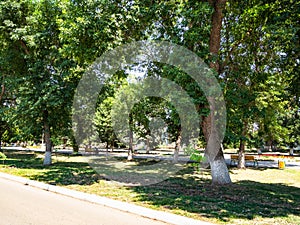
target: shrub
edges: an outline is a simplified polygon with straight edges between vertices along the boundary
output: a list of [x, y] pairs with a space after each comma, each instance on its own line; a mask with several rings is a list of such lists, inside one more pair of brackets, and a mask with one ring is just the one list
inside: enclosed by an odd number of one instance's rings
[[185, 154], [189, 155], [190, 156], [190, 160], [197, 162], [201, 162], [203, 160], [203, 156], [200, 154], [199, 150], [196, 149], [190, 145], [188, 146], [184, 149]]
[[0, 153], [0, 159], [5, 160], [7, 158], [5, 154], [1, 152]]

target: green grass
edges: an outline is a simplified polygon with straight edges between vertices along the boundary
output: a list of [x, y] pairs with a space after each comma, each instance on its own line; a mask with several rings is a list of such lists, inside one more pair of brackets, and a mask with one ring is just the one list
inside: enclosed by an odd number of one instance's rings
[[[86, 158], [79, 156], [67, 156], [61, 155], [53, 156], [53, 165], [46, 167], [42, 166], [42, 159], [43, 155], [37, 153], [9, 151], [5, 153], [8, 157], [1, 166], [0, 171], [21, 176], [55, 185], [64, 186], [73, 189], [108, 197], [119, 200], [133, 203], [151, 208], [170, 212], [215, 223], [226, 224], [300, 224], [300, 170], [284, 169], [286, 170], [270, 169], [251, 169], [243, 170], [231, 169], [230, 171], [233, 184], [225, 186], [212, 186], [210, 183], [210, 176], [208, 172], [197, 172], [197, 169], [190, 165], [185, 166], [184, 169], [178, 172], [168, 179], [158, 183], [146, 186], [123, 186], [116, 182], [110, 181], [106, 178], [97, 174], [90, 166], [87, 162]], [[135, 164], [151, 164], [150, 160], [138, 160]]]

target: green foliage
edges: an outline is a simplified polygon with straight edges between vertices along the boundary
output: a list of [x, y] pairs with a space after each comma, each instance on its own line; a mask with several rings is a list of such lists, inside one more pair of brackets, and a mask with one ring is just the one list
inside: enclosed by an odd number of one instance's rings
[[[253, 128], [253, 124], [257, 125], [259, 140], [269, 145], [277, 143], [284, 144], [288, 137], [290, 128], [283, 123], [281, 118], [286, 114], [287, 109], [293, 111], [300, 108], [294, 105], [290, 107], [291, 99], [294, 99], [295, 93], [289, 92], [291, 78], [294, 78], [295, 71], [299, 62], [296, 58], [295, 53], [299, 47], [299, 35], [296, 34], [299, 32], [299, 24], [295, 18], [295, 13], [299, 11], [299, 4], [291, 1], [275, 1], [271, 2], [263, 1], [242, 2], [228, 1], [224, 23], [223, 38], [223, 50], [221, 54], [224, 72], [225, 94], [227, 103], [228, 117], [227, 142], [236, 142], [244, 140], [253, 141], [255, 134]], [[230, 22], [235, 19], [235, 23]], [[293, 59], [293, 63], [289, 62]]]
[[117, 138], [114, 132], [112, 125], [111, 111], [113, 102], [115, 100], [111, 97], [107, 97], [97, 108], [97, 111], [96, 111], [94, 123], [98, 133], [101, 142], [106, 142], [108, 148], [109, 144], [112, 148], [117, 140]]
[[[60, 140], [60, 136], [73, 136], [71, 129], [71, 111], [74, 92], [78, 83], [86, 68], [106, 51], [120, 45], [134, 40], [153, 39], [170, 41], [188, 48], [208, 63], [212, 60], [209, 51], [211, 23], [213, 8], [208, 1], [184, 1], [178, 0], [156, 1], [114, 1], [109, 0], [95, 1], [59, 1], [3, 0], [0, 4], [0, 72], [1, 88], [5, 86], [5, 92], [1, 92], [0, 109], [0, 135], [7, 141], [14, 139], [41, 140], [45, 120], [49, 123], [52, 140]], [[225, 8], [221, 38], [221, 50], [219, 54], [220, 72], [219, 80], [224, 90], [227, 106], [228, 122], [225, 141], [227, 145], [236, 146], [243, 141], [259, 146], [263, 142], [292, 145], [299, 139], [299, 110], [300, 106], [299, 77], [299, 2], [287, 0], [264, 1], [238, 1], [228, 0]], [[133, 122], [131, 127], [137, 136], [145, 138], [149, 136], [151, 119], [159, 117], [168, 125], [169, 138], [174, 142], [180, 134], [180, 119], [178, 113], [170, 102], [156, 98], [146, 98], [135, 104], [131, 112]], [[178, 68], [151, 62], [146, 65], [146, 77], [162, 77], [173, 81], [185, 90], [196, 106], [200, 118], [206, 116], [209, 112], [206, 98], [197, 83]], [[110, 111], [119, 87], [123, 84], [120, 79], [129, 76], [122, 71], [112, 78], [100, 94], [95, 124], [101, 140], [110, 142], [117, 140], [112, 129]], [[45, 109], [48, 113], [48, 118], [43, 117]], [[253, 129], [253, 124], [257, 125], [257, 130]]]
[[6, 160], [7, 158], [7, 157], [4, 153], [0, 152], [0, 159], [2, 160]]
[[200, 152], [200, 151], [195, 148], [191, 145], [188, 146], [184, 148], [184, 153], [188, 155], [189, 155], [191, 160], [199, 163], [203, 160], [204, 160], [204, 158]]

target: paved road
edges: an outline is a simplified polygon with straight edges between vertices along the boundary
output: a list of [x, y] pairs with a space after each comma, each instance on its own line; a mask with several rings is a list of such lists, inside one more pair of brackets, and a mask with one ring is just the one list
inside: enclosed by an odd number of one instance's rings
[[19, 183], [0, 178], [0, 225], [65, 225], [130, 225], [138, 224], [139, 225], [166, 225], [166, 223], [156, 221], [114, 209], [83, 201], [32, 187]]

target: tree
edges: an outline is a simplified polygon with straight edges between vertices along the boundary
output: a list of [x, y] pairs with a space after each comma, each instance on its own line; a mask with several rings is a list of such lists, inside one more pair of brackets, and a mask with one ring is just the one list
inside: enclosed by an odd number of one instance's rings
[[[28, 1], [6, 1], [1, 3], [1, 11], [2, 19], [1, 30], [5, 35], [6, 41], [17, 48], [20, 60], [22, 67], [22, 77], [18, 80], [14, 80], [17, 84], [16, 101], [16, 112], [20, 126], [24, 129], [25, 133], [37, 135], [41, 136], [43, 131], [46, 145], [46, 152], [44, 161], [44, 165], [51, 165], [51, 153], [52, 149], [51, 134], [70, 126], [70, 104], [73, 90], [69, 87], [71, 86], [67, 79], [69, 66], [59, 52], [61, 45], [59, 35], [60, 31], [56, 20], [61, 11], [56, 1], [40, 1], [36, 2]], [[11, 58], [12, 64], [16, 65]]]
[[[1, 2], [0, 9], [0, 22], [1, 20], [0, 30], [4, 32], [0, 32], [0, 78], [1, 82], [0, 105], [0, 116], [1, 114], [0, 123], [0, 143], [2, 140], [3, 135], [8, 136], [8, 142], [17, 124], [14, 121], [14, 117], [11, 116], [16, 105], [16, 81], [21, 77], [24, 67], [24, 61], [20, 55], [20, 51], [21, 47], [18, 41], [11, 41], [9, 33], [15, 23], [22, 23], [20, 16], [23, 13], [18, 11], [19, 4], [5, 2]], [[13, 21], [5, 19], [8, 17], [14, 20]]]
[[[151, 34], [151, 38], [155, 39], [172, 41], [174, 43], [183, 45], [204, 59], [208, 61], [209, 57], [209, 53], [212, 53], [214, 60], [220, 48], [220, 36], [222, 20], [222, 10], [225, 6], [225, 1], [189, 1], [185, 2], [177, 1], [167, 1], [162, 2], [155, 2], [149, 10], [151, 15], [152, 9], [156, 12], [151, 19], [151, 26], [146, 30]], [[176, 82], [192, 97], [200, 116], [203, 116], [205, 123], [202, 124], [202, 129], [205, 134], [207, 140], [209, 139], [211, 124], [210, 124], [212, 117], [210, 116], [207, 117], [209, 110], [209, 104], [212, 105], [213, 99], [206, 100], [200, 87], [189, 77], [183, 73], [178, 71], [174, 73], [175, 69], [166, 66], [164, 72], [159, 75]], [[227, 167], [221, 150], [219, 151], [219, 145], [218, 150], [212, 150], [206, 152], [219, 152], [217, 156], [208, 157], [210, 162], [212, 171], [213, 183], [230, 183], [230, 179]], [[213, 62], [210, 67], [216, 67], [219, 63]], [[158, 65], [158, 68], [163, 68], [163, 65]]]
[[[288, 89], [291, 77], [291, 68], [294, 69], [291, 65], [287, 66], [287, 62], [292, 58], [286, 57], [290, 51], [293, 56], [293, 51], [288, 50], [295, 39], [296, 30], [289, 27], [297, 27], [297, 22], [292, 22], [293, 14], [298, 10], [295, 4], [287, 1], [285, 5], [290, 5], [289, 10], [283, 7], [283, 1], [265, 2], [260, 1], [244, 2], [229, 1], [227, 8], [224, 24], [222, 63], [223, 74], [226, 87], [226, 93], [228, 109], [229, 127], [229, 132], [235, 135], [240, 142], [238, 168], [245, 168], [245, 163], [244, 158], [246, 141], [249, 140], [253, 124], [258, 124], [258, 135], [269, 145], [282, 142], [287, 136], [288, 131], [286, 127], [282, 126], [281, 120], [279, 115], [283, 115], [288, 105], [289, 99]], [[237, 21], [232, 24], [232, 20]]]
[[114, 99], [113, 97], [107, 97], [97, 108], [97, 110], [95, 116], [95, 124], [99, 137], [102, 142], [106, 142], [106, 147], [108, 150], [109, 146], [113, 149], [117, 140], [117, 138], [114, 132], [112, 125], [111, 111]]
[[[212, 17], [209, 46], [209, 50], [211, 57], [210, 66], [218, 75], [220, 72], [220, 64], [218, 58], [221, 45], [221, 35], [223, 16], [223, 11], [226, 4], [226, 0], [216, 0], [214, 1], [210, 1], [210, 3], [214, 9]], [[217, 137], [216, 141], [219, 141], [219, 143], [214, 143], [216, 144], [212, 147], [216, 149], [206, 149], [205, 153], [209, 161], [211, 169], [212, 178], [212, 182], [216, 184], [227, 184], [231, 183], [231, 181], [225, 160], [223, 154], [221, 146], [221, 140]], [[206, 142], [214, 135], [218, 135], [214, 127], [214, 109], [215, 99], [208, 96], [208, 101], [211, 111], [208, 116], [203, 118], [202, 128]]]

